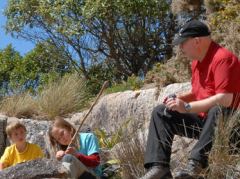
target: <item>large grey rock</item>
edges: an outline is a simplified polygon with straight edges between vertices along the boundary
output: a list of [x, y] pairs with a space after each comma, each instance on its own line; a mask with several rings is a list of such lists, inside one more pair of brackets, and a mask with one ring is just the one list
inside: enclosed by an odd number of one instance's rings
[[[149, 89], [136, 91], [128, 91], [115, 93], [103, 96], [98, 103], [93, 109], [86, 121], [86, 123], [93, 127], [100, 127], [104, 128], [108, 131], [115, 131], [125, 120], [130, 119], [136, 119], [136, 128], [143, 126], [147, 127], [149, 119], [150, 119], [151, 113], [154, 107], [162, 103], [164, 97], [172, 93], [178, 93], [176, 92], [186, 91], [190, 89], [190, 83], [177, 83], [175, 84], [171, 84], [166, 87], [161, 89], [160, 91], [156, 88]], [[75, 113], [70, 120], [76, 123], [79, 123], [83, 117], [85, 115], [86, 111], [82, 113]]]
[[2, 155], [6, 146], [6, 134], [5, 130], [7, 123], [7, 117], [2, 115], [0, 117], [0, 156]]
[[3, 179], [33, 179], [52, 178], [67, 178], [67, 170], [62, 166], [61, 162], [55, 161], [57, 160], [43, 159], [36, 159], [38, 160], [34, 160], [23, 163], [18, 164], [12, 167], [7, 168], [0, 172], [0, 178]]

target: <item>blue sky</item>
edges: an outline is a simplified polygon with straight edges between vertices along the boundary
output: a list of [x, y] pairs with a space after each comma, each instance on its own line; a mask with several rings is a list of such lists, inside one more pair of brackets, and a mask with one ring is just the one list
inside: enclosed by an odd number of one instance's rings
[[11, 35], [10, 34], [6, 34], [5, 29], [4, 31], [4, 26], [6, 22], [6, 18], [3, 13], [4, 10], [7, 5], [7, 0], [0, 0], [0, 48], [1, 50], [5, 48], [7, 45], [12, 44], [13, 48], [17, 51], [20, 52], [21, 55], [24, 55], [32, 49], [34, 48], [34, 44], [28, 41], [26, 41], [22, 39], [18, 39], [11, 37]]

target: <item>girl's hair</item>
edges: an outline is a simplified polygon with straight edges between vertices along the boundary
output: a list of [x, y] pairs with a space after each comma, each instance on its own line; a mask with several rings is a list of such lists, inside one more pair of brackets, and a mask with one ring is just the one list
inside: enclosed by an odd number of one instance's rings
[[20, 128], [21, 128], [25, 130], [25, 133], [27, 131], [25, 126], [21, 123], [18, 121], [14, 121], [16, 122], [12, 122], [7, 125], [6, 130], [7, 135], [11, 138], [12, 132]]
[[[51, 145], [56, 149], [54, 150], [58, 150], [58, 149], [62, 150], [66, 150], [67, 146], [63, 145], [60, 144], [53, 136], [53, 128], [60, 128], [68, 130], [70, 133], [71, 131], [71, 136], [73, 137], [74, 133], [75, 135], [76, 130], [70, 123], [63, 119], [65, 118], [58, 116], [54, 118], [54, 120], [53, 125], [49, 128], [49, 132], [48, 132], [50, 140]], [[78, 140], [76, 140], [74, 141], [73, 142], [74, 145], [77, 149], [79, 145], [78, 144]]]

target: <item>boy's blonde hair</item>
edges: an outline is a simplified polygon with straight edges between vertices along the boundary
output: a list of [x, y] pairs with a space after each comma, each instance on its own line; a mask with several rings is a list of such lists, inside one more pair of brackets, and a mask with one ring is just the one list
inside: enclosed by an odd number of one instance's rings
[[6, 132], [9, 137], [11, 137], [12, 132], [16, 130], [17, 129], [22, 128], [26, 131], [27, 131], [25, 126], [21, 123], [18, 121], [14, 122], [12, 122], [8, 124], [6, 128]]

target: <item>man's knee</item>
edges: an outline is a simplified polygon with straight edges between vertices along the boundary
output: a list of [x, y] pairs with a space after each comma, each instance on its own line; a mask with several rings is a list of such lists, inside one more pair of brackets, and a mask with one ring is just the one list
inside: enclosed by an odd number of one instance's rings
[[208, 112], [208, 114], [216, 114], [216, 115], [220, 113], [221, 111], [221, 107], [219, 106], [214, 106], [210, 108]]
[[213, 106], [215, 107], [210, 108], [207, 115], [209, 117], [207, 118], [217, 119], [221, 116], [223, 116], [223, 118], [227, 118], [228, 116], [232, 114], [232, 109], [218, 106]]
[[163, 104], [157, 106], [153, 109], [152, 114], [152, 115], [161, 114], [163, 115], [165, 110], [166, 110], [166, 106]]
[[207, 114], [207, 116], [208, 120], [213, 119], [214, 121], [218, 118], [221, 113], [221, 107], [217, 106], [213, 106], [215, 107], [210, 108]]

